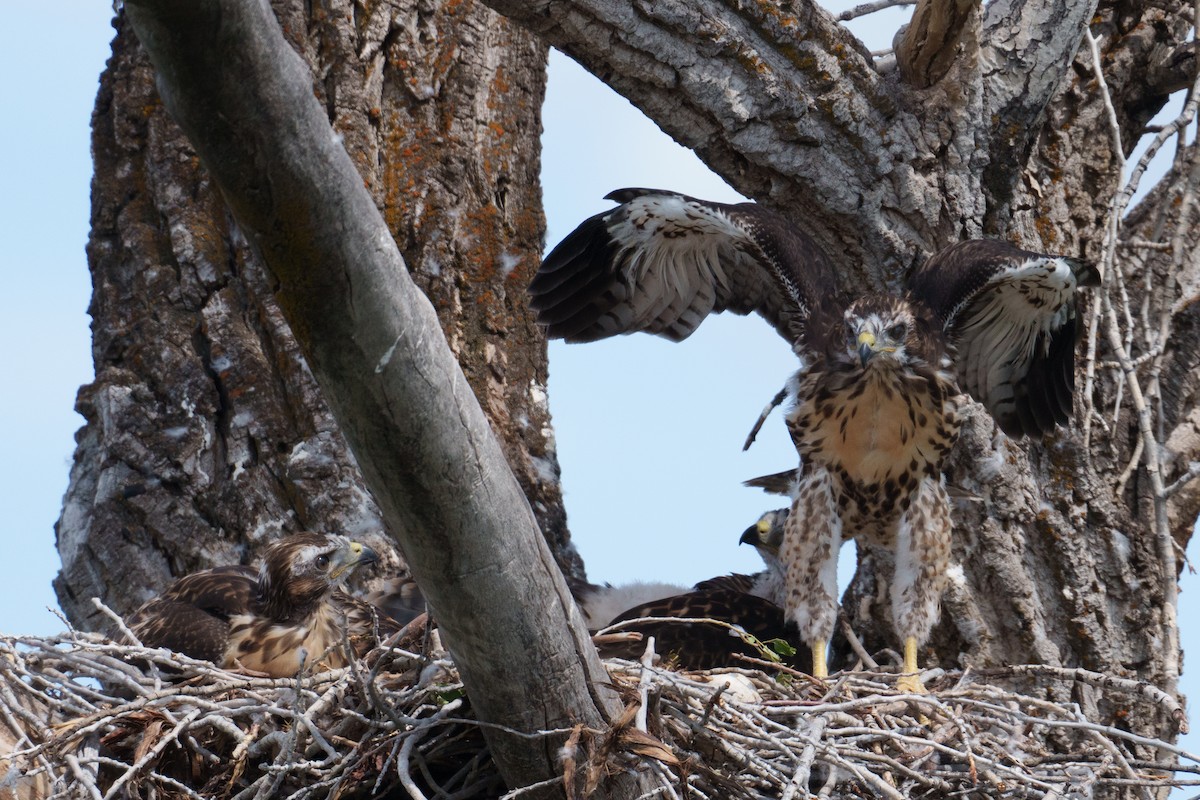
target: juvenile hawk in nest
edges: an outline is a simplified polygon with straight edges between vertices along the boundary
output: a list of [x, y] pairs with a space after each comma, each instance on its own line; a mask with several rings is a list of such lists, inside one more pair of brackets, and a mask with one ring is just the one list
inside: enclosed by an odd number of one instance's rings
[[[766, 513], [741, 535], [740, 543], [752, 544], [763, 558], [766, 569], [753, 575], [739, 574], [723, 575], [702, 581], [690, 589], [662, 584], [634, 584], [614, 587], [589, 584], [573, 588], [592, 632], [625, 621], [619, 632], [597, 637], [597, 646], [602, 656], [637, 660], [645, 650], [644, 637], [655, 636], [657, 652], [682, 667], [697, 670], [742, 664], [733, 654], [764, 658], [762, 651], [729, 629], [706, 622], [675, 622], [665, 618], [690, 619], [709, 619], [735, 626], [764, 644], [776, 640], [785, 640], [797, 650], [796, 656], [783, 659], [788, 663], [802, 668], [811, 663], [806, 650], [797, 640], [795, 627], [790, 628], [779, 603], [783, 584], [783, 569], [778, 556], [787, 509]], [[630, 622], [651, 617], [654, 621]]]
[[145, 646], [166, 648], [228, 668], [243, 668], [279, 677], [295, 675], [303, 665], [332, 669], [347, 665], [343, 644], [347, 636], [358, 657], [374, 646], [376, 630], [384, 638], [399, 630], [399, 624], [363, 601], [338, 589], [355, 567], [377, 560], [373, 550], [342, 535], [298, 533], [268, 545], [259, 570], [246, 566], [224, 566], [184, 576], [136, 611], [128, 621], [130, 629]]
[[903, 294], [867, 292], [844, 298], [826, 255], [813, 240], [776, 213], [755, 204], [720, 204], [658, 190], [622, 189], [607, 196], [620, 204], [585, 221], [548, 254], [530, 286], [531, 304], [549, 336], [579, 343], [642, 330], [678, 341], [689, 336], [710, 312], [760, 313], [792, 345], [802, 365], [789, 387], [793, 403], [786, 421], [801, 462], [781, 554], [785, 569], [785, 609], [813, 650], [814, 675], [826, 675], [825, 651], [836, 617], [836, 560], [843, 539], [852, 538], [894, 554], [896, 568], [891, 593], [893, 621], [904, 642], [906, 686], [916, 688], [916, 652], [936, 620], [950, 553], [950, 510], [941, 470], [956, 439], [967, 394], [982, 403], [1009, 436], [1042, 435], [1067, 422], [1072, 405], [1077, 287], [1099, 285], [1099, 273], [1077, 260], [1029, 252], [1000, 241], [978, 240], [956, 243], [936, 253], [909, 277]]

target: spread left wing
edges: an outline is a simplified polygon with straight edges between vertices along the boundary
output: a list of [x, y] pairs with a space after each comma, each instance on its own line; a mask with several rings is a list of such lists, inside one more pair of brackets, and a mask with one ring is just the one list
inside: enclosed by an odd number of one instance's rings
[[1012, 436], [1045, 434], [1069, 420], [1074, 386], [1074, 352], [1078, 329], [1076, 294], [1078, 287], [1099, 285], [1100, 276], [1093, 266], [1071, 258], [1030, 252], [997, 240], [972, 240], [951, 245], [935, 254], [908, 279], [910, 298], [928, 309], [956, 350], [955, 364], [959, 386], [986, 406], [1003, 431]]
[[582, 343], [639, 330], [679, 341], [690, 335], [709, 314], [727, 311], [740, 314], [759, 313], [793, 346], [802, 337], [807, 316], [828, 306], [837, 286], [828, 260], [814, 241], [771, 210], [752, 203], [728, 204], [710, 202], [667, 191], [623, 188], [607, 196], [621, 204], [582, 223], [547, 255], [530, 286], [531, 305], [549, 337]]

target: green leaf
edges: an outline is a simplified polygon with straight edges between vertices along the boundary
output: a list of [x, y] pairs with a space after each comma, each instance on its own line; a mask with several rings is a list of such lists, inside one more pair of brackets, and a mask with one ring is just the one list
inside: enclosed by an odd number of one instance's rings
[[440, 704], [446, 704], [465, 696], [465, 692], [460, 688], [456, 688], [442, 691], [435, 691], [431, 692]]
[[770, 647], [776, 653], [783, 657], [791, 657], [797, 655], [797, 649], [790, 643], [784, 639], [777, 638], [766, 641], [764, 644]]

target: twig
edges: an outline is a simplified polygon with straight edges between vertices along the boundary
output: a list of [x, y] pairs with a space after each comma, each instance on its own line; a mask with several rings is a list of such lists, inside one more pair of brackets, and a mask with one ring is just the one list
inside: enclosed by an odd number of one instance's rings
[[78, 759], [73, 753], [67, 753], [64, 757], [65, 762], [76, 779], [84, 788], [87, 792], [89, 797], [95, 800], [103, 800], [92, 774], [83, 768]]
[[813, 762], [816, 756], [818, 743], [823, 736], [828, 720], [823, 717], [818, 717], [812, 724], [809, 732], [810, 742], [806, 744], [800, 755], [800, 760], [795, 772], [786, 787], [780, 800], [791, 800], [798, 790], [803, 790], [807, 795], [807, 787]]
[[892, 7], [913, 5], [916, 0], [874, 0], [876, 1], [861, 4], [838, 14], [837, 19], [843, 22], [851, 20]]
[[1200, 477], [1200, 462], [1192, 462], [1187, 471], [1169, 485], [1164, 488], [1164, 495], [1169, 498], [1183, 488], [1192, 481]]
[[845, 616], [839, 614], [839, 624], [842, 632], [854, 653], [860, 660], [865, 667], [871, 670], [877, 670], [880, 666], [866, 650], [853, 630]]
[[635, 728], [644, 733], [648, 732], [647, 721], [650, 689], [652, 684], [652, 669], [655, 656], [654, 645], [656, 639], [652, 636], [648, 636], [646, 646], [641, 661], [644, 668], [642, 676], [639, 680], [639, 707], [636, 715]]
[[1189, 728], [1185, 711], [1174, 697], [1148, 682], [1117, 677], [1079, 668], [1066, 668], [1035, 664], [1031, 665], [1012, 665], [1004, 668], [975, 670], [969, 675], [981, 677], [998, 677], [1006, 675], [1034, 677], [1049, 677], [1137, 695], [1154, 704], [1160, 706], [1181, 734], [1188, 734]]

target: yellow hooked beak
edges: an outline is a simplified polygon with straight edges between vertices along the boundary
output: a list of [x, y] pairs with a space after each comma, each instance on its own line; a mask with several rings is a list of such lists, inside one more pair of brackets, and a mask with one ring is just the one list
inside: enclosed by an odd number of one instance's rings
[[761, 545], [770, 529], [770, 523], [766, 518], [762, 518], [756, 524], [751, 526], [745, 530], [739, 540], [739, 544], [744, 544], [749, 543], [757, 547]]
[[865, 367], [870, 359], [876, 353], [876, 338], [874, 334], [869, 331], [862, 331], [858, 336], [857, 340], [858, 344], [858, 352], [862, 366]]
[[360, 564], [375, 563], [378, 559], [378, 555], [373, 549], [358, 542], [352, 541], [337, 552], [334, 558], [334, 566], [330, 576], [332, 580], [336, 580], [348, 573]]

